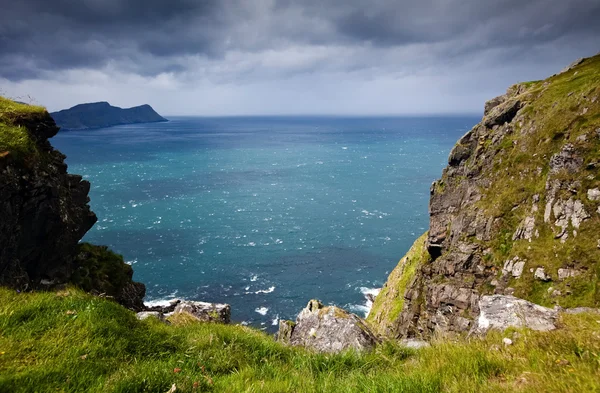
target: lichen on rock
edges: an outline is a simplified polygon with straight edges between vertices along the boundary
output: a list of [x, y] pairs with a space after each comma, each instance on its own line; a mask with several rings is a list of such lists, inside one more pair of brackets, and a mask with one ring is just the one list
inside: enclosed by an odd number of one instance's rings
[[287, 321], [280, 321], [277, 337], [279, 341], [295, 346], [302, 346], [318, 352], [335, 353], [347, 350], [363, 351], [370, 350], [375, 346], [378, 340], [364, 320], [357, 316], [335, 306], [325, 306], [318, 301], [313, 299], [307, 305], [298, 315], [295, 322]]

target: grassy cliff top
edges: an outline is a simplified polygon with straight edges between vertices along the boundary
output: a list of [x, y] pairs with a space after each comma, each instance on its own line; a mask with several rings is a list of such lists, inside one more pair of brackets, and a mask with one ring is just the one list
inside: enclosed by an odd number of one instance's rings
[[46, 112], [45, 108], [38, 106], [29, 105], [16, 102], [0, 96], [0, 155], [5, 154], [8, 152], [18, 155], [31, 153], [35, 151], [35, 143], [31, 138], [26, 128], [15, 124], [19, 120], [35, 114], [39, 115]]
[[[542, 282], [529, 273], [512, 282], [516, 295], [546, 306], [558, 304], [564, 307], [588, 306], [597, 308], [600, 304], [600, 254], [599, 243], [600, 217], [598, 203], [587, 196], [588, 191], [600, 187], [600, 72], [600, 55], [586, 59], [568, 70], [541, 81], [518, 85], [511, 89], [522, 91], [514, 96], [525, 105], [512, 123], [514, 131], [508, 134], [495, 146], [489, 138], [480, 142], [488, 155], [493, 156], [493, 168], [487, 175], [492, 181], [487, 189], [482, 189], [483, 196], [477, 205], [498, 221], [498, 234], [489, 242], [482, 243], [492, 251], [489, 256], [500, 269], [507, 259], [518, 257], [527, 261], [526, 270], [542, 268], [552, 276], [552, 281]], [[567, 227], [568, 238], [560, 240], [556, 201], [574, 200], [582, 204], [586, 214], [580, 228]], [[515, 239], [514, 234], [527, 217], [535, 222], [535, 236], [530, 241]], [[556, 273], [561, 268], [575, 268], [583, 274], [563, 281], [558, 280]], [[553, 163], [566, 154], [579, 166], [553, 170]], [[478, 157], [470, 163], [473, 167], [481, 165]], [[539, 198], [539, 206], [535, 212], [531, 209]], [[546, 207], [554, 203], [553, 210]], [[553, 295], [560, 292], [561, 296]]]
[[[391, 343], [382, 344], [374, 352], [362, 355], [350, 352], [335, 355], [315, 354], [302, 349], [286, 347], [264, 333], [245, 327], [193, 322], [188, 318], [177, 318], [170, 326], [152, 318], [139, 322], [133, 313], [111, 301], [70, 289], [54, 293], [22, 293], [0, 288], [0, 391], [23, 392], [167, 392], [174, 384], [178, 392], [341, 392], [385, 392], [392, 391], [415, 392], [529, 392], [552, 391], [556, 392], [593, 391], [600, 389], [600, 323], [598, 314], [566, 315], [561, 322], [561, 329], [548, 333], [521, 331], [489, 334], [487, 338], [434, 343], [432, 347], [417, 351], [405, 349]], [[502, 337], [513, 337], [514, 344], [507, 347], [502, 344]]]

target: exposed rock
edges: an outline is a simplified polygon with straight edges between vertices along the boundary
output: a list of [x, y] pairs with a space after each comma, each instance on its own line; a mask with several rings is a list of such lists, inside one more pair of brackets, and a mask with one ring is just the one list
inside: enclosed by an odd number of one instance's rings
[[507, 98], [505, 94], [500, 96], [496, 97], [486, 102], [484, 108], [484, 116], [488, 115], [491, 110], [506, 101]]
[[[457, 287], [447, 284], [442, 284], [440, 285], [436, 285], [431, 288], [429, 303], [437, 308], [443, 305], [449, 305], [458, 307], [460, 309], [466, 309], [477, 299], [477, 295], [472, 289]], [[476, 299], [473, 299], [474, 295]]]
[[487, 128], [491, 128], [497, 125], [502, 125], [506, 123], [511, 121], [516, 115], [519, 110], [522, 106], [522, 103], [518, 100], [511, 100], [496, 106], [492, 109], [489, 112], [484, 118], [483, 123]]
[[495, 295], [490, 296], [482, 296], [479, 302], [480, 315], [479, 315], [477, 328], [479, 332], [484, 332], [490, 329], [504, 330], [510, 327], [523, 328], [528, 328], [533, 330], [544, 331], [552, 330], [556, 328], [555, 324], [557, 319], [558, 314], [557, 310], [546, 308], [513, 296]]
[[289, 321], [281, 323], [277, 339], [295, 346], [303, 346], [319, 352], [336, 353], [348, 349], [353, 349], [359, 351], [370, 350], [376, 345], [377, 339], [362, 319], [335, 306], [324, 306], [317, 300], [311, 300], [306, 307], [298, 314], [295, 325]]
[[572, 308], [563, 310], [564, 313], [569, 314], [576, 314], [589, 313], [600, 314], [600, 309], [593, 308], [587, 307], [575, 307], [577, 308]]
[[570, 277], [575, 277], [581, 274], [578, 270], [569, 268], [559, 268], [557, 274], [558, 272], [558, 276], [559, 280], [564, 280]]
[[230, 305], [226, 304], [211, 303], [195, 301], [181, 301], [175, 308], [174, 312], [175, 314], [184, 312], [190, 314], [200, 321], [207, 322], [217, 322], [226, 324], [230, 323], [231, 310]]
[[509, 346], [513, 344], [513, 341], [509, 338], [503, 338], [503, 343], [505, 346]]
[[550, 169], [551, 173], [555, 174], [562, 170], [573, 173], [578, 171], [582, 167], [583, 163], [583, 159], [578, 153], [573, 144], [568, 143], [563, 146], [560, 152], [552, 156], [550, 163]]
[[290, 344], [292, 336], [293, 331], [296, 325], [296, 323], [292, 321], [286, 320], [279, 320], [279, 329], [276, 335], [276, 339], [281, 342], [288, 344]]
[[562, 295], [562, 292], [559, 290], [552, 288], [554, 287], [549, 287], [548, 289], [548, 293], [553, 297], [557, 297]]
[[567, 230], [570, 222], [573, 227], [574, 228], [578, 229], [583, 221], [590, 217], [581, 201], [571, 198], [568, 200], [558, 200], [553, 207], [553, 213], [556, 220], [554, 225], [561, 227], [561, 231], [556, 235], [556, 238], [560, 238], [563, 243], [568, 237]]
[[156, 318], [160, 320], [163, 320], [163, 316], [161, 313], [154, 311], [143, 311], [145, 312], [140, 312], [136, 313], [136, 315], [137, 319], [142, 320], [152, 317]]
[[600, 189], [596, 188], [592, 189], [589, 189], [587, 192], [587, 196], [590, 201], [600, 201]]
[[561, 70], [559, 73], [560, 74], [567, 72], [571, 70], [581, 64], [585, 61], [585, 58], [580, 58], [575, 61], [568, 66]]
[[518, 227], [513, 236], [513, 240], [523, 239], [531, 242], [532, 239], [535, 233], [534, 231], [535, 227], [535, 217], [526, 217], [520, 226]]
[[[597, 153], [600, 131], [596, 122], [600, 107], [590, 104], [585, 95], [597, 96], [595, 81], [600, 70], [600, 55], [581, 68], [577, 84], [565, 77], [548, 79], [540, 83], [520, 84], [511, 87], [506, 94], [486, 103], [484, 118], [463, 136], [452, 150], [441, 178], [433, 183], [430, 189], [429, 215], [430, 219], [426, 245], [430, 258], [421, 258], [427, 262], [415, 265], [400, 290], [383, 290], [373, 304], [380, 316], [391, 310], [385, 318], [368, 318], [377, 331], [395, 338], [427, 338], [471, 329], [479, 313], [479, 296], [490, 293], [516, 295], [524, 299], [541, 297], [546, 301], [579, 300], [586, 303], [598, 302], [586, 287], [537, 292], [538, 286], [530, 284], [537, 272], [537, 280], [558, 279], [550, 267], [559, 264], [563, 255], [573, 255], [572, 262], [579, 266], [596, 269], [598, 262], [590, 248], [596, 248], [596, 235], [590, 245], [590, 236], [600, 230], [598, 217], [587, 214], [600, 208], [580, 195], [597, 186]], [[522, 275], [525, 268], [532, 274], [524, 281]], [[386, 284], [388, 288], [401, 281], [395, 278]], [[584, 118], [580, 118], [584, 107], [589, 108]], [[553, 236], [565, 243], [550, 242]], [[545, 205], [542, 219], [540, 212], [541, 204]], [[519, 240], [526, 240], [531, 243], [529, 247]], [[590, 279], [596, 284], [597, 277], [590, 275]], [[519, 276], [521, 281], [509, 287]], [[582, 291], [586, 292], [585, 299], [578, 294]], [[565, 99], [570, 90], [572, 99]]]
[[47, 113], [45, 118], [37, 118], [23, 122], [45, 156], [44, 160], [32, 160], [26, 165], [13, 161], [0, 166], [0, 245], [0, 284], [8, 285], [23, 289], [39, 286], [42, 280], [46, 282], [65, 283], [71, 275], [78, 242], [96, 221], [96, 217], [87, 204], [90, 184], [77, 175], [70, 175], [64, 162], [65, 156], [51, 147], [46, 138], [55, 134], [59, 129]]
[[122, 257], [108, 251], [104, 248], [79, 243], [87, 231], [93, 226], [97, 219], [88, 204], [90, 184], [80, 176], [67, 173], [64, 155], [53, 149], [48, 140], [60, 130], [48, 112], [17, 111], [10, 120], [1, 117], [5, 115], [0, 113], [0, 122], [10, 121], [15, 125], [25, 128], [36, 147], [36, 153], [20, 159], [6, 153], [0, 164], [0, 284], [21, 289], [50, 289], [68, 283], [76, 285], [90, 292], [112, 298], [135, 311], [143, 309], [142, 300], [146, 290], [143, 284], [133, 282], [131, 267], [125, 264]]
[[525, 261], [521, 261], [519, 257], [514, 257], [514, 258], [505, 262], [502, 273], [505, 275], [511, 274], [515, 278], [520, 278], [522, 274], [524, 269]]
[[546, 275], [545, 269], [540, 267], [535, 270], [534, 277], [535, 278], [542, 281], [550, 281], [551, 279], [551, 278], [547, 273]]

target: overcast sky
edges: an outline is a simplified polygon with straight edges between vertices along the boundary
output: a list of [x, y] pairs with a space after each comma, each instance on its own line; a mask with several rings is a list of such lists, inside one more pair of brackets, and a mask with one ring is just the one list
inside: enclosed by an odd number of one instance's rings
[[504, 92], [509, 85], [521, 81], [543, 78], [559, 71], [578, 57], [591, 56], [600, 51], [600, 0], [306, 0], [5, 0], [0, 12], [0, 93], [46, 106], [50, 111], [67, 108], [82, 102], [107, 101], [122, 108], [147, 103], [163, 115], [321, 114], [410, 114], [481, 113], [484, 101]]

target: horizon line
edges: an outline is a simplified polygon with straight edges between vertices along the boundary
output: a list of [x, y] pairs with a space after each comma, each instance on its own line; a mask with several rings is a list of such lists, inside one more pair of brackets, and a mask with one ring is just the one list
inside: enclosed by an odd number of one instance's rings
[[483, 111], [478, 113], [426, 113], [404, 114], [307, 114], [309, 113], [301, 114], [232, 114], [210, 115], [173, 114], [160, 115], [169, 121], [169, 117], [191, 117], [204, 118], [247, 117], [311, 117], [334, 118], [368, 118], [385, 117], [396, 118], [403, 117], [407, 118], [426, 117], [474, 117], [483, 116]]

